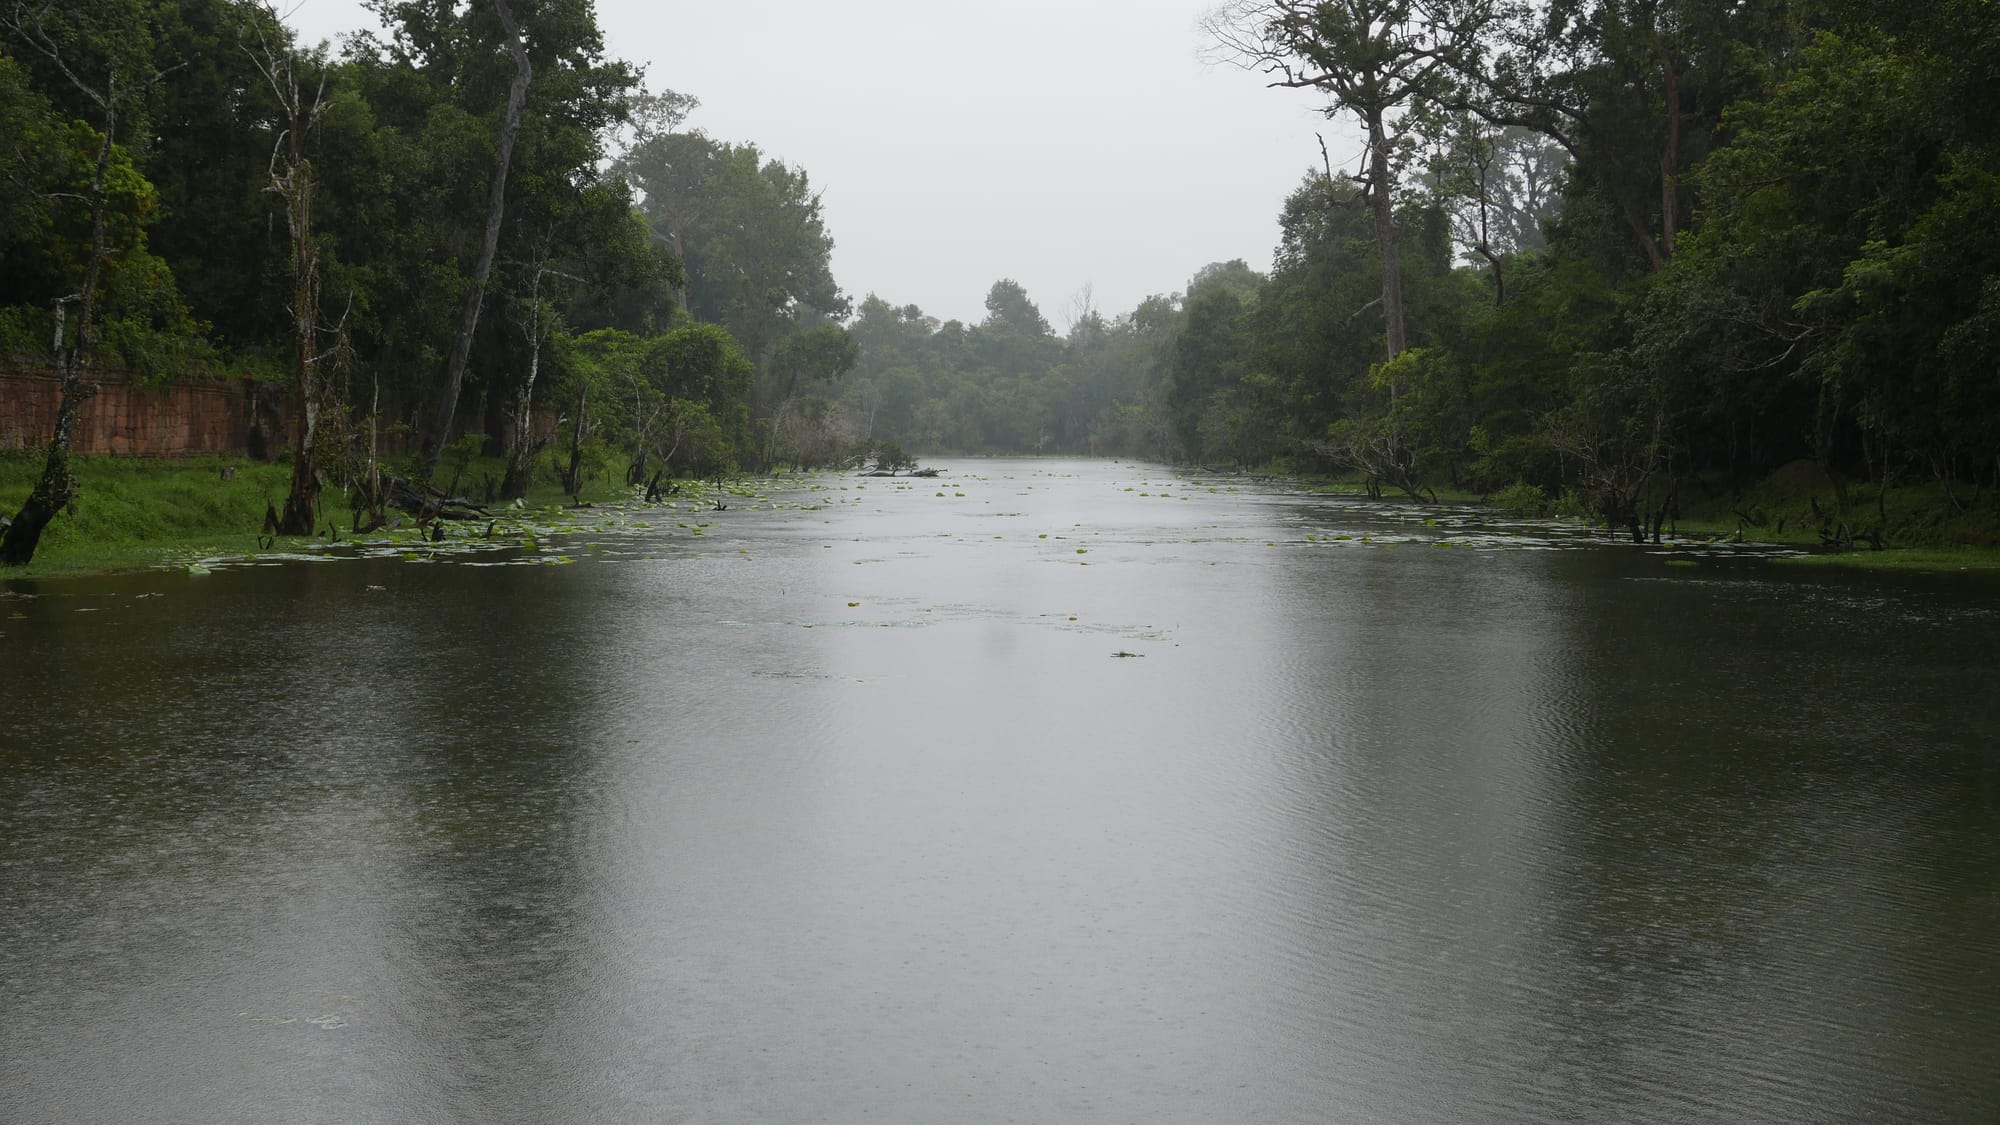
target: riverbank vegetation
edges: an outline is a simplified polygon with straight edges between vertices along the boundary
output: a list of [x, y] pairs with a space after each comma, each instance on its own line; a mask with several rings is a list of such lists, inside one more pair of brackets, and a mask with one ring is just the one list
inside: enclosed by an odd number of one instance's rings
[[[2000, 544], [2000, 237], [1984, 218], [2000, 178], [1999, 135], [1980, 105], [1998, 73], [1985, 48], [2000, 38], [2000, 17], [1990, 5], [1575, 3], [1454, 5], [1456, 24], [1427, 23], [1418, 4], [1350, 2], [1233, 4], [1210, 17], [1217, 54], [1270, 75], [1281, 97], [1311, 97], [1374, 136], [1358, 173], [1321, 161], [1282, 205], [1280, 245], [1268, 272], [1234, 261], [1203, 268], [1186, 287], [1113, 318], [1076, 303], [1060, 337], [1011, 283], [995, 285], [986, 322], [967, 328], [867, 299], [853, 328], [863, 345], [852, 402], [920, 448], [1064, 450], [1349, 475], [1371, 493], [1421, 500], [1466, 493], [1612, 525], [1631, 538], [1655, 538], [1675, 523], [1815, 545]], [[1398, 86], [1403, 62], [1426, 76]]]
[[[580, 489], [593, 472], [632, 487], [741, 470], [851, 463], [879, 441], [917, 452], [1106, 454], [1346, 477], [1368, 493], [1425, 502], [1458, 495], [1591, 521], [1643, 540], [1676, 526], [1834, 547], [2000, 545], [2000, 127], [1987, 111], [2000, 80], [2000, 12], [1982, 0], [1907, 5], [1881, 0], [1473, 0], [1245, 0], [1211, 11], [1202, 33], [1213, 57], [1266, 74], [1275, 114], [1302, 100], [1359, 129], [1361, 151], [1304, 153], [1269, 268], [1224, 261], [1122, 312], [1070, 296], [1054, 325], [1019, 283], [995, 281], [980, 322], [941, 321], [889, 294], [850, 299], [831, 272], [832, 237], [807, 171], [699, 130], [694, 96], [647, 88], [637, 67], [609, 56], [586, 0], [374, 3], [389, 30], [328, 47], [297, 44], [268, 6], [239, 0], [6, 1], [0, 34], [0, 120], [17, 143], [0, 157], [0, 352], [13, 363], [52, 369], [80, 409], [86, 359], [163, 380], [250, 374], [286, 389], [286, 530], [310, 532], [380, 502], [383, 469], [439, 484], [458, 441], [498, 461], [497, 496]], [[77, 491], [60, 427], [33, 480], [0, 483], [0, 503], [18, 514], [0, 553], [19, 564]]]
[[[582, 483], [581, 506], [551, 473], [529, 490], [518, 506], [496, 501], [487, 506], [491, 519], [436, 522], [398, 512], [365, 534], [351, 518], [325, 521], [312, 537], [266, 532], [266, 520], [287, 495], [292, 476], [291, 465], [240, 457], [203, 457], [166, 460], [120, 457], [79, 457], [72, 460], [79, 498], [63, 518], [51, 523], [32, 561], [6, 574], [26, 578], [142, 568], [212, 557], [298, 551], [361, 541], [428, 543], [435, 537], [459, 539], [484, 535], [493, 524], [594, 518], [598, 509], [632, 499], [632, 491], [609, 474], [592, 474]], [[456, 465], [448, 454], [440, 487], [459, 475], [475, 503], [483, 499], [505, 469], [505, 458], [473, 456]], [[42, 471], [41, 458], [0, 454], [0, 495], [26, 494]], [[673, 495], [683, 507], [706, 504], [713, 486], [683, 480]]]

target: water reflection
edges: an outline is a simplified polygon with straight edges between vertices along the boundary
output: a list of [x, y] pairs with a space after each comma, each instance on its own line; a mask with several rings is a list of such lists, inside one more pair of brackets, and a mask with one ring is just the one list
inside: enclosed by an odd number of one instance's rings
[[1639, 550], [1488, 550], [1472, 528], [1136, 466], [1027, 461], [961, 473], [950, 490], [832, 488], [730, 513], [700, 536], [661, 528], [662, 549], [556, 568], [461, 567], [380, 560], [82, 582], [7, 601], [0, 676], [15, 715], [0, 752], [0, 1120], [399, 1120], [1985, 1120], [2000, 1111], [2000, 922], [1996, 591], [1948, 580], [1793, 576], [1752, 560], [1708, 559], [1692, 574]]
[[[1960, 942], [1968, 923], [2000, 901], [1965, 861], [1993, 854], [1994, 819], [1955, 824], [1951, 805], [1986, 805], [1965, 754], [1991, 755], [1993, 726], [1972, 715], [1944, 722], [1936, 709], [1910, 702], [1976, 697], [1990, 667], [1989, 600], [1937, 621], [1926, 589], [1861, 602], [1850, 583], [1749, 572], [1721, 581], [1578, 584], [1588, 600], [1577, 620], [1600, 717], [1575, 799], [1564, 804], [1562, 853], [1573, 876], [1555, 961], [1591, 991], [1581, 1013], [1594, 1041], [1617, 1048], [1616, 1098], [1655, 1117], [1974, 1120], [1992, 1093], [1963, 1078], [1992, 1058], [1994, 1025], [1983, 1015], [1968, 1025], [1964, 992], [1992, 951], [1978, 938], [1922, 957], [1903, 946], [1911, 916], [1936, 920]], [[1927, 898], [1923, 865], [1954, 865], [1944, 884], [1973, 892], [1973, 913], [1952, 918], [1964, 904]], [[1956, 1026], [1984, 1046], [1945, 1062], [1911, 1046]], [[1990, 1011], [2000, 996], [1982, 982], [1975, 1005]], [[1910, 1017], [1929, 1027], [1911, 1039], [1896, 1028]]]
[[[530, 1013], [573, 991], [561, 977], [573, 891], [574, 788], [594, 701], [564, 662], [521, 664], [519, 633], [551, 655], [582, 639], [492, 609], [533, 603], [517, 577], [411, 574], [388, 596], [343, 568], [298, 567], [230, 575], [224, 604], [176, 589], [134, 605], [127, 582], [111, 584], [104, 612], [79, 629], [33, 631], [7, 669], [26, 697], [68, 702], [15, 724], [6, 746], [21, 815], [5, 818], [12, 947], [37, 953], [19, 999], [31, 1014], [7, 1052], [19, 1107], [61, 1107], [81, 1120], [257, 1119], [288, 1105], [298, 1119], [397, 1120], [430, 1108], [450, 1117], [494, 1098], [501, 1118], [541, 1101], [559, 1066], [536, 1065]], [[176, 1076], [237, 1072], [271, 1078], [217, 1088]], [[380, 1051], [406, 1065], [356, 1069], [353, 1060]], [[46, 624], [68, 606], [49, 598]]]

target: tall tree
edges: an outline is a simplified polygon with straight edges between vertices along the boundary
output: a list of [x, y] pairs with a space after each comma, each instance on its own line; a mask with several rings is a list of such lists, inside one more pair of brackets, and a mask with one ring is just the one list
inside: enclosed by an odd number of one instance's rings
[[1552, 185], [1560, 166], [1560, 147], [1521, 126], [1493, 126], [1468, 113], [1445, 113], [1437, 124], [1426, 129], [1430, 146], [1425, 178], [1449, 222], [1452, 238], [1467, 255], [1483, 263], [1493, 281], [1495, 305], [1506, 302], [1508, 260], [1515, 255], [1547, 245], [1542, 228], [1559, 213]]
[[[172, 80], [156, 85], [147, 112], [150, 137], [142, 168], [159, 193], [159, 218], [148, 230], [149, 247], [171, 266], [178, 287], [215, 344], [244, 356], [266, 348], [281, 353], [294, 327], [290, 324], [293, 245], [272, 203], [271, 171], [290, 117], [260, 66], [280, 44], [306, 96], [335, 87], [325, 59], [310, 51], [292, 54], [295, 45], [270, 4], [258, 0], [148, 0], [155, 28], [155, 66], [175, 65]], [[326, 160], [313, 169], [315, 182], [325, 182]], [[314, 159], [316, 144], [307, 143], [301, 155]]]
[[44, 60], [94, 112], [98, 124], [88, 142], [94, 149], [87, 186], [79, 194], [90, 215], [83, 262], [75, 263], [77, 289], [56, 297], [52, 345], [60, 384], [58, 415], [38, 482], [0, 540], [0, 564], [19, 566], [31, 562], [46, 526], [75, 499], [77, 485], [70, 464], [70, 450], [82, 404], [96, 389], [84, 381], [83, 366], [95, 345], [100, 289], [109, 255], [114, 192], [113, 177], [120, 125], [131, 127], [151, 87], [162, 77], [151, 57], [152, 38], [143, 7], [131, 0], [106, 0], [85, 10], [45, 3], [38, 8], [17, 1], [0, 14], [0, 25]]
[[1387, 357], [1392, 359], [1407, 347], [1401, 254], [1395, 216], [1398, 175], [1395, 156], [1400, 130], [1414, 108], [1447, 92], [1455, 72], [1471, 67], [1481, 34], [1493, 18], [1485, 0], [1236, 0], [1208, 15], [1204, 23], [1221, 58], [1274, 76], [1273, 86], [1314, 90], [1328, 98], [1327, 114], [1351, 113], [1363, 127], [1367, 142], [1365, 169], [1359, 180], [1366, 186], [1382, 268], [1381, 299]]
[[282, 109], [284, 126], [271, 155], [268, 189], [283, 201], [290, 242], [294, 284], [291, 305], [294, 363], [293, 403], [293, 470], [289, 493], [277, 527], [279, 533], [298, 537], [314, 533], [319, 492], [321, 412], [330, 406], [320, 347], [321, 244], [314, 230], [314, 169], [306, 154], [306, 138], [324, 112], [324, 68], [317, 88], [301, 84], [297, 52], [278, 26], [276, 9], [267, 8], [271, 18], [255, 49], [245, 45]]
[[831, 321], [790, 335], [774, 346], [767, 371], [770, 393], [776, 402], [765, 418], [773, 441], [766, 451], [766, 461], [777, 460], [779, 440], [789, 447], [790, 458], [797, 464], [825, 464], [838, 444], [829, 434], [830, 403], [825, 392], [859, 362], [859, 348], [849, 332]]
[[1687, 174], [1712, 148], [1716, 126], [1728, 105], [1763, 88], [1792, 31], [1793, 17], [1788, 0], [1745, 0], [1721, 5], [1710, 0], [1529, 0], [1512, 6], [1507, 20], [1495, 26], [1496, 50], [1489, 66], [1465, 71], [1474, 78], [1464, 103], [1491, 122], [1534, 129], [1562, 146], [1571, 159], [1570, 191], [1597, 197], [1655, 271], [1672, 258], [1694, 204]]
[[534, 431], [534, 392], [540, 377], [542, 361], [548, 335], [560, 325], [553, 308], [543, 296], [545, 281], [559, 272], [538, 262], [529, 262], [529, 286], [520, 328], [529, 350], [526, 370], [516, 384], [510, 415], [510, 436], [504, 452], [505, 466], [499, 497], [504, 500], [524, 498], [527, 492], [531, 464], [540, 447]]
[[506, 208], [506, 184], [533, 70], [518, 23], [507, 0], [491, 0], [505, 32], [507, 47], [516, 67], [509, 89], [498, 140], [496, 160], [489, 191], [486, 223], [480, 251], [469, 281], [450, 355], [420, 453], [421, 471], [426, 478], [434, 474], [444, 446], [450, 436], [465, 371], [500, 236]]
[[[477, 262], [484, 250], [504, 108], [520, 73], [494, 6], [377, 0], [388, 35], [353, 39], [330, 95], [334, 105], [322, 127], [320, 173], [336, 258], [357, 295], [351, 326], [357, 353], [382, 380], [385, 410], [424, 429], [436, 420], [440, 377], [458, 340]], [[497, 432], [533, 358], [529, 340], [509, 326], [523, 322], [535, 262], [584, 279], [560, 288], [550, 310], [576, 331], [614, 325], [637, 331], [658, 331], [670, 317], [671, 260], [634, 218], [629, 193], [604, 168], [605, 147], [625, 118], [639, 75], [629, 64], [607, 57], [590, 0], [514, 0], [512, 7], [532, 74], [506, 175], [503, 219], [452, 411], [457, 419], [478, 410], [489, 432]]]
[[[1639, 339], [1661, 346], [1662, 370], [1719, 371], [1728, 378], [1712, 392], [1733, 447], [1740, 432], [1768, 448], [1794, 433], [1812, 435], [1810, 453], [1830, 470], [1882, 479], [1910, 466], [1950, 484], [1993, 468], [2000, 380], [2000, 240], [1992, 235], [1991, 215], [2000, 202], [2000, 162], [1989, 142], [1992, 124], [1957, 100], [1951, 87], [1978, 72], [1976, 59], [1951, 60], [1949, 43], [1912, 41], [1941, 28], [1910, 27], [1891, 37], [1871, 20], [1816, 34], [1789, 62], [1784, 83], [1767, 97], [1741, 104], [1727, 116], [1728, 139], [1695, 174], [1703, 193], [1704, 226], [1690, 235], [1672, 276], [1649, 303]], [[1815, 401], [1808, 418], [1789, 411], [1788, 426], [1773, 436], [1766, 404], [1789, 386], [1809, 387]], [[2000, 15], [1965, 10], [1942, 40], [2000, 42]]]
[[830, 272], [832, 238], [826, 229], [820, 197], [804, 170], [764, 157], [755, 145], [728, 145], [697, 132], [654, 135], [629, 151], [619, 165], [641, 197], [641, 210], [654, 230], [681, 252], [687, 277], [686, 308], [698, 319], [726, 325], [761, 369], [777, 340], [824, 317], [845, 315], [849, 306]]
[[1212, 425], [1206, 434], [1202, 422], [1210, 406], [1226, 395], [1229, 386], [1242, 380], [1245, 343], [1241, 329], [1245, 306], [1236, 289], [1220, 285], [1195, 289], [1188, 298], [1185, 321], [1175, 339], [1168, 370], [1167, 402], [1184, 457], [1197, 464], [1204, 463], [1204, 437], [1213, 435]]

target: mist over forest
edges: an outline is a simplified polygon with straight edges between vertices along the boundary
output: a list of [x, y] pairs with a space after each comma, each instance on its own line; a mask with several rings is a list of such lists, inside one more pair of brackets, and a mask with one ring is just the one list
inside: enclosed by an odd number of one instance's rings
[[[979, 322], [941, 321], [897, 294], [848, 293], [830, 268], [834, 237], [810, 171], [700, 128], [700, 90], [674, 91], [670, 64], [645, 73], [607, 47], [589, 0], [377, 1], [385, 30], [315, 47], [299, 43], [268, 6], [243, 0], [9, 1], [0, 32], [0, 247], [0, 360], [56, 374], [83, 396], [85, 368], [125, 369], [151, 382], [253, 377], [286, 399], [295, 481], [286, 526], [309, 533], [322, 485], [348, 493], [379, 452], [393, 449], [426, 478], [454, 441], [509, 459], [503, 496], [542, 476], [648, 478], [851, 465], [885, 442], [916, 454], [1114, 454], [1195, 466], [1353, 475], [1377, 493], [1427, 501], [1446, 488], [1639, 528], [1656, 525], [1692, 491], [1727, 496], [1802, 461], [1848, 490], [1926, 481], [1958, 512], [2000, 489], [2000, 132], [2000, 13], [1980, 0], [1911, 5], [1875, 0], [1548, 0], [1237, 2], [1209, 12], [1189, 49], [1266, 76], [1274, 113], [1304, 100], [1369, 139], [1358, 163], [1303, 151], [1270, 260], [1215, 262], [1126, 310], [994, 279]], [[40, 517], [70, 496], [52, 453]], [[1125, 184], [1077, 184], [1079, 197], [1145, 190], [1146, 168]]]

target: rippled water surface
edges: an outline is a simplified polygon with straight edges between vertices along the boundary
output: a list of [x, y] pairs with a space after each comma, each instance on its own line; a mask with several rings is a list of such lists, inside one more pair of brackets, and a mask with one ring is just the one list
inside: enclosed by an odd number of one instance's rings
[[386, 557], [17, 585], [0, 600], [0, 1122], [932, 1122], [1995, 1121], [2000, 1100], [2000, 586], [1963, 578], [1802, 573], [1758, 557], [1582, 544], [1558, 530], [1290, 495], [1278, 486], [1114, 463], [969, 462], [936, 481], [824, 479], [716, 511], [630, 513], [571, 540], [431, 561]]

